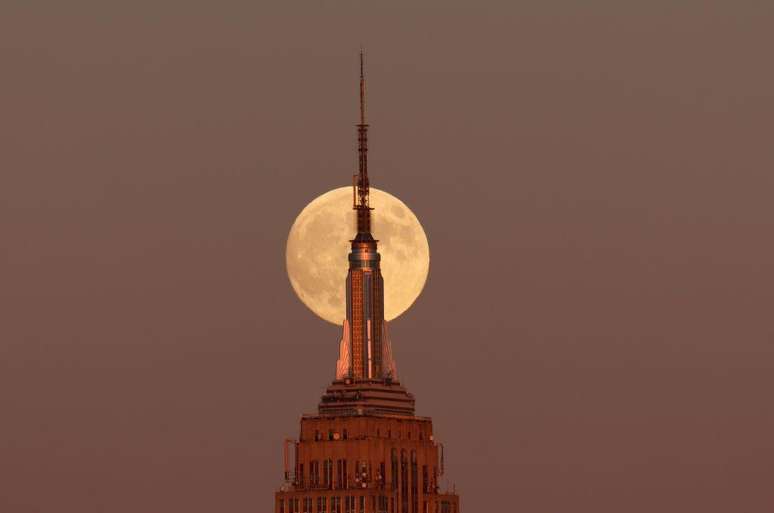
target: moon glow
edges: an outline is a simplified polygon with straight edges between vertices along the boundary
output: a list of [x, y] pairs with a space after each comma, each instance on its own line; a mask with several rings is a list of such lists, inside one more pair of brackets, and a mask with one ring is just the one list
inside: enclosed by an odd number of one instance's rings
[[[355, 214], [352, 208], [352, 187], [343, 187], [329, 191], [310, 202], [300, 213], [291, 227], [286, 246], [286, 266], [291, 285], [301, 301], [321, 318], [334, 324], [341, 325], [345, 317], [345, 283], [349, 265], [347, 256], [350, 251], [350, 241], [356, 234]], [[370, 203], [372, 207], [372, 234], [378, 241], [378, 250], [381, 255], [381, 269], [384, 280], [385, 320], [392, 320], [406, 311], [421, 293], [429, 271], [429, 246], [425, 232], [414, 213], [399, 199], [381, 190], [370, 188]]]

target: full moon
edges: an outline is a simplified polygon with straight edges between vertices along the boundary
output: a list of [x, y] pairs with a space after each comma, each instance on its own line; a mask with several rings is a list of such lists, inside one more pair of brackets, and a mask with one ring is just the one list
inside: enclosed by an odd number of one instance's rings
[[[352, 208], [352, 187], [342, 187], [330, 191], [316, 198], [303, 209], [291, 227], [286, 246], [286, 262], [288, 275], [293, 288], [302, 302], [321, 318], [334, 324], [341, 325], [345, 317], [345, 284], [348, 268], [349, 241], [356, 235], [355, 213]], [[371, 187], [369, 200], [372, 207], [372, 234], [378, 242], [385, 293], [385, 318], [390, 321], [402, 314], [412, 305], [423, 289], [429, 270], [429, 246], [426, 235], [416, 216], [402, 201], [386, 192]]]

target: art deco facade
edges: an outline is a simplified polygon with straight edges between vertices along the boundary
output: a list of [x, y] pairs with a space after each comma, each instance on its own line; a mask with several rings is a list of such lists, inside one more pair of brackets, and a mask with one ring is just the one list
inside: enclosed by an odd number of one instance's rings
[[352, 241], [346, 285], [346, 313], [335, 379], [321, 398], [316, 415], [303, 415], [298, 440], [286, 440], [284, 483], [275, 495], [275, 513], [460, 513], [457, 493], [442, 492], [439, 483], [443, 469], [443, 446], [434, 438], [431, 418], [415, 416], [415, 399], [398, 381], [384, 317], [384, 287], [377, 244], [370, 232], [369, 186], [367, 168], [367, 125], [365, 121], [365, 86], [361, 56], [361, 77], [360, 84], [361, 118], [358, 125], [359, 171], [353, 182], [353, 205], [357, 218], [357, 233]]

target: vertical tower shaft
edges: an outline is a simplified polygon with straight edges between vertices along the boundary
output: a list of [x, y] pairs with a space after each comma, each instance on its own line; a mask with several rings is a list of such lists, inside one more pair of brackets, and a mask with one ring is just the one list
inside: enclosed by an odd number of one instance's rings
[[351, 242], [352, 248], [349, 257], [349, 270], [346, 283], [347, 293], [347, 322], [344, 329], [348, 331], [351, 359], [349, 377], [355, 380], [380, 380], [385, 377], [382, 369], [384, 320], [384, 291], [383, 280], [380, 269], [380, 256], [377, 250], [377, 242], [371, 234], [371, 208], [369, 202], [369, 182], [367, 164], [367, 154], [366, 91], [364, 67], [364, 52], [360, 51], [360, 119], [357, 125], [358, 145], [358, 172], [353, 181], [353, 208], [356, 212], [357, 226], [357, 233]]

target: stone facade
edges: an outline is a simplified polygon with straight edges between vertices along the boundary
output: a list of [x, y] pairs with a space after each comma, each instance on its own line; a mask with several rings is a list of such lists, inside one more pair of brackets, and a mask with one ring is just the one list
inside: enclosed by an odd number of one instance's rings
[[292, 444], [295, 454], [293, 470], [275, 497], [275, 513], [459, 513], [459, 499], [455, 493], [441, 493], [439, 483], [441, 468], [441, 448], [434, 438], [431, 418], [408, 415], [365, 415], [309, 415], [302, 417], [299, 439]]

